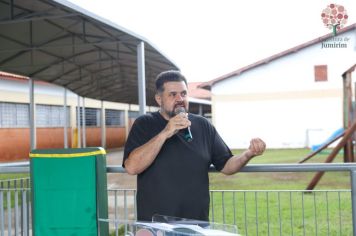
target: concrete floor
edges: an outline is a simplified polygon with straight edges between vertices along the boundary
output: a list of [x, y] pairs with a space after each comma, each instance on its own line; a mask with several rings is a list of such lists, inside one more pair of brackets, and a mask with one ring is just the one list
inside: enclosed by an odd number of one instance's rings
[[[136, 176], [133, 176], [126, 173], [109, 173], [107, 174], [108, 196], [109, 218], [111, 220], [115, 219], [115, 210], [118, 217], [121, 220], [125, 218], [123, 215], [125, 211], [125, 204], [126, 204], [128, 216], [127, 215], [128, 219], [134, 219], [134, 197], [132, 192], [129, 193], [126, 199], [122, 193], [122, 191], [118, 191], [116, 197], [114, 189], [136, 189]], [[122, 165], [123, 153], [123, 149], [111, 149], [107, 151], [106, 159], [107, 157], [107, 165]], [[111, 228], [115, 227], [111, 222], [110, 227]], [[116, 208], [115, 205], [115, 197], [116, 199]]]
[[[126, 173], [108, 173], [108, 187], [109, 189], [116, 188], [114, 189], [121, 188], [119, 189], [125, 188], [125, 189], [129, 188], [133, 188], [136, 189], [136, 176], [133, 176]], [[111, 150], [106, 150], [107, 152], [106, 159], [107, 157], [107, 165], [122, 165], [123, 151], [123, 149], [109, 149]]]

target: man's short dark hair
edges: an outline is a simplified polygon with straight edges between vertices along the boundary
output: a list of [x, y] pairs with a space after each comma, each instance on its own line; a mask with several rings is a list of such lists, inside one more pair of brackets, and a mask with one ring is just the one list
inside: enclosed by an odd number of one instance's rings
[[170, 70], [162, 72], [157, 76], [156, 80], [155, 85], [156, 83], [156, 92], [163, 92], [164, 88], [164, 83], [169, 82], [178, 82], [183, 81], [186, 85], [187, 87], [187, 82], [186, 78], [182, 75], [180, 71], [174, 70]]

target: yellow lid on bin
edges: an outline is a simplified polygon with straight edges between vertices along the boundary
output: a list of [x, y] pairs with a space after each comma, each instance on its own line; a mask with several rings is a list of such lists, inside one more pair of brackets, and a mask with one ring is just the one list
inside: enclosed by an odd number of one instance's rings
[[[32, 158], [68, 158], [85, 157], [99, 155], [105, 155], [106, 153], [105, 149], [100, 147], [93, 149], [92, 151], [89, 147], [88, 150], [83, 152], [83, 149], [78, 149], [79, 152], [77, 153], [72, 153], [74, 152], [68, 153], [63, 153], [62, 150], [61, 151], [62, 153], [56, 153], [52, 152], [55, 150], [46, 149], [48, 150], [43, 149], [42, 152], [38, 153], [37, 150], [34, 150], [34, 152], [30, 152], [29, 157]], [[58, 148], [57, 151], [59, 150]], [[65, 150], [67, 149], [62, 149]]]

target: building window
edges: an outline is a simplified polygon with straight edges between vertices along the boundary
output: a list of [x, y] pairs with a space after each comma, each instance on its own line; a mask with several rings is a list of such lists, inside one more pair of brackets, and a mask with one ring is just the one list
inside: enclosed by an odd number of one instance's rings
[[316, 65], [315, 67], [314, 65], [315, 81], [316, 82], [322, 81], [326, 81], [328, 80], [327, 77], [327, 65]]
[[[63, 109], [63, 106], [53, 105], [43, 105], [37, 104], [36, 107], [36, 123], [37, 127], [64, 127], [65, 121]], [[70, 124], [70, 111], [68, 106], [67, 109], [67, 124]]]
[[135, 119], [139, 117], [140, 115], [139, 111], [129, 111], [128, 114], [128, 118], [131, 119]]
[[107, 109], [105, 111], [105, 120], [106, 126], [124, 126], [124, 111], [119, 110]]
[[[100, 120], [101, 118], [100, 109], [92, 108], [85, 108], [85, 125], [88, 126], [96, 127], [100, 126]], [[82, 115], [83, 110], [81, 106], [80, 113], [80, 125], [83, 126], [83, 122]]]
[[0, 127], [3, 128], [20, 128], [29, 127], [29, 105], [27, 104], [13, 103], [0, 102]]

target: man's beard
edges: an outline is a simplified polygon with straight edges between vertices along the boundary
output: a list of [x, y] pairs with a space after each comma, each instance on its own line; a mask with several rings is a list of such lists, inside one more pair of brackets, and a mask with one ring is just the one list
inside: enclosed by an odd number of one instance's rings
[[188, 112], [188, 108], [187, 110], [185, 106], [183, 105], [185, 104], [175, 104], [174, 108], [172, 108], [174, 109], [169, 111], [164, 109], [164, 105], [162, 103], [163, 107], [162, 105], [161, 110], [162, 110], [171, 118], [177, 115], [180, 112], [177, 112], [177, 108], [182, 107], [184, 108], [185, 112]]
[[177, 114], [173, 111], [169, 111], [171, 112], [168, 112], [169, 117], [171, 118], [175, 116]]

